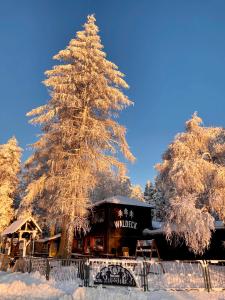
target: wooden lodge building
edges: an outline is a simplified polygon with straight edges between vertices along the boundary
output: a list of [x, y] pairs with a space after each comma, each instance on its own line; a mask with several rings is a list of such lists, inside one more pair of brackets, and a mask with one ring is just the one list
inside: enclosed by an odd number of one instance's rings
[[[210, 247], [202, 256], [196, 256], [188, 250], [184, 243], [179, 245], [167, 242], [165, 237], [161, 228], [156, 228], [156, 224], [152, 220], [152, 212], [154, 207], [147, 203], [134, 199], [121, 196], [114, 196], [94, 203], [90, 209], [89, 219], [91, 229], [87, 235], [76, 235], [73, 242], [72, 257], [80, 256], [115, 257], [124, 257], [142, 255], [151, 256], [154, 244], [155, 251], [158, 257], [165, 260], [188, 259], [225, 259], [225, 226], [216, 224], [216, 230], [213, 234]], [[33, 218], [30, 217], [26, 219], [19, 219], [13, 223], [1, 233], [1, 252], [9, 255], [15, 257], [30, 255], [39, 256], [54, 257], [58, 255], [61, 236], [60, 232], [56, 232], [53, 236], [41, 237], [41, 229]]]
[[[147, 203], [131, 198], [120, 196], [114, 196], [95, 203], [90, 207], [89, 222], [90, 220], [90, 232], [86, 235], [81, 235], [77, 234], [74, 238], [72, 252], [73, 256], [85, 255], [90, 256], [113, 257], [134, 256], [136, 252], [136, 248], [137, 240], [145, 239], [143, 233], [144, 229], [152, 229], [151, 212], [153, 207]], [[61, 234], [56, 232], [53, 236], [40, 239], [35, 242], [34, 254], [38, 256], [48, 256], [52, 257], [57, 256], [60, 242]]]
[[[72, 253], [75, 256], [83, 255], [92, 256], [111, 257], [134, 256], [136, 252], [136, 248], [137, 240], [144, 239], [143, 230], [147, 228], [152, 230], [151, 213], [153, 207], [147, 203], [134, 199], [121, 196], [114, 196], [95, 203], [90, 207], [89, 222], [90, 220], [90, 232], [86, 235], [77, 235], [74, 237]], [[38, 256], [48, 256], [52, 257], [57, 256], [60, 242], [61, 234], [57, 232], [55, 235], [37, 240], [35, 244], [34, 254]]]
[[151, 214], [152, 206], [145, 202], [121, 196], [114, 196], [97, 202], [93, 204], [90, 210], [90, 220], [91, 230], [85, 237], [75, 238], [73, 246], [73, 252], [100, 256], [116, 257], [121, 256], [135, 256], [137, 240], [141, 240], [144, 238], [143, 234], [144, 228], [152, 229]]
[[[154, 247], [156, 251], [153, 255], [159, 257], [164, 260], [189, 259], [225, 259], [225, 226], [222, 224], [216, 224], [216, 230], [213, 234], [210, 247], [203, 255], [197, 256], [192, 253], [184, 243], [180, 245], [167, 241], [161, 228], [157, 228], [156, 224], [152, 220], [154, 207], [145, 202], [121, 196], [114, 196], [94, 203], [90, 209], [90, 223], [91, 231], [85, 236], [75, 236], [74, 239], [72, 252], [74, 256], [81, 255], [107, 257], [122, 257], [142, 255], [151, 256], [151, 252], [153, 248], [153, 244], [148, 242], [154, 240]], [[38, 240], [35, 244], [35, 255], [57, 256], [60, 242], [60, 232], [53, 236]], [[144, 247], [140, 247], [147, 252], [141, 252], [138, 246], [140, 243], [144, 243]]]

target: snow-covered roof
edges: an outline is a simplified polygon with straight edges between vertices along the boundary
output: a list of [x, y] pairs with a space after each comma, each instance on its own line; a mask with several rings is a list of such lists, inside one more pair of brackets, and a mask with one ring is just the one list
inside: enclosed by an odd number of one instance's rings
[[[156, 229], [157, 230], [160, 230], [157, 232], [163, 232], [163, 230], [164, 222], [156, 221], [152, 221], [152, 224], [153, 230], [151, 230], [151, 233], [157, 233]], [[221, 221], [215, 221], [215, 229], [225, 229], [225, 226], [223, 222]], [[150, 231], [149, 232], [150, 234]]]
[[57, 239], [61, 237], [61, 233], [60, 233], [58, 234], [57, 234], [53, 236], [48, 237], [41, 239], [40, 239], [35, 242], [46, 242]]
[[137, 199], [127, 197], [118, 195], [116, 196], [110, 197], [103, 200], [97, 202], [92, 205], [92, 207], [98, 206], [102, 204], [108, 203], [119, 204], [126, 205], [139, 206], [144, 207], [153, 208], [153, 206], [145, 202], [141, 201]]
[[20, 219], [19, 219], [14, 222], [7, 227], [1, 234], [1, 236], [8, 235], [6, 234], [11, 234], [15, 232], [21, 228], [26, 222], [31, 221], [33, 222], [40, 232], [42, 231], [38, 224], [36, 222], [32, 217], [26, 217], [28, 218]]
[[152, 230], [147, 228], [145, 229], [144, 229], [142, 233], [143, 233], [144, 236], [153, 235], [159, 234], [163, 234], [164, 233], [163, 229], [159, 228], [160, 229], [152, 229]]

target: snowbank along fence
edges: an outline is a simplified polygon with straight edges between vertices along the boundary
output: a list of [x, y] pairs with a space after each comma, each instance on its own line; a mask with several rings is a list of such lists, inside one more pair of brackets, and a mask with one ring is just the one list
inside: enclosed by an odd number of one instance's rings
[[87, 268], [86, 264], [86, 260], [82, 259], [57, 259], [41, 258], [37, 258], [31, 257], [33, 258], [22, 258], [17, 260], [15, 265], [12, 271], [29, 272], [27, 273], [37, 272], [46, 277], [46, 280], [49, 280], [51, 278], [57, 281], [67, 281], [81, 279], [82, 283], [86, 285], [86, 278], [88, 277], [85, 272]]
[[23, 259], [19, 259], [14, 267], [14, 271], [29, 272], [38, 272], [46, 277], [47, 281], [51, 278], [57, 281], [61, 281], [80, 280], [81, 285], [93, 287], [100, 284], [105, 285], [114, 285], [135, 287], [143, 289], [144, 291], [165, 290], [179, 290], [202, 289], [207, 289], [208, 291], [220, 289], [225, 289], [225, 261], [205, 261], [201, 260], [191, 261], [159, 261], [121, 259], [104, 259], [98, 258], [80, 259], [60, 259], [38, 258], [27, 258]]

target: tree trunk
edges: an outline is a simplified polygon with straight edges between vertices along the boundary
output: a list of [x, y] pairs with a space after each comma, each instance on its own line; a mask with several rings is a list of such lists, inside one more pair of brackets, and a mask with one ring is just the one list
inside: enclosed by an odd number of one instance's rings
[[62, 228], [62, 230], [60, 244], [58, 255], [59, 257], [64, 258], [69, 258], [71, 257], [73, 241], [74, 237], [74, 226], [69, 217], [67, 216], [68, 217], [64, 217]]

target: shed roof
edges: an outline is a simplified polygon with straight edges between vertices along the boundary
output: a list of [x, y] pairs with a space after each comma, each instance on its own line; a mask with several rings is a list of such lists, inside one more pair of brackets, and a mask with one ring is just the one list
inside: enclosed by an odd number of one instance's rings
[[61, 233], [57, 234], [53, 236], [43, 238], [36, 241], [37, 242], [43, 243], [46, 242], [53, 240], [55, 240], [61, 237]]
[[133, 206], [137, 206], [144, 207], [153, 208], [153, 206], [145, 202], [141, 201], [137, 199], [127, 197], [118, 195], [111, 197], [99, 201], [93, 204], [92, 207], [98, 206], [102, 204], [108, 203], [115, 204], [129, 205]]
[[1, 234], [1, 236], [8, 235], [6, 234], [11, 234], [15, 232], [21, 228], [26, 222], [31, 221], [32, 221], [40, 232], [42, 232], [41, 228], [39, 226], [36, 222], [32, 217], [26, 217], [28, 218], [19, 219], [14, 222], [7, 227]]

